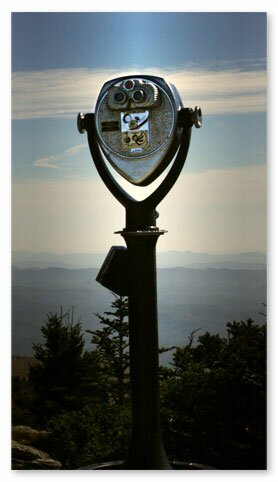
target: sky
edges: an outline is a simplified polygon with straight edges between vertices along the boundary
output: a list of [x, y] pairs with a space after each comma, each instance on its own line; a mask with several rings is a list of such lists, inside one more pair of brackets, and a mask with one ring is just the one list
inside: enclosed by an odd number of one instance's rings
[[[265, 13], [161, 12], [116, 12], [100, 13], [96, 12], [48, 13], [17, 12], [12, 14], [12, 44], [11, 53], [12, 77], [12, 248], [17, 251], [68, 253], [108, 251], [112, 244], [125, 244], [114, 232], [124, 228], [125, 216], [124, 209], [112, 196], [99, 178], [89, 152], [86, 135], [80, 135], [76, 127], [77, 112], [93, 112], [98, 94], [105, 81], [126, 74], [149, 74], [158, 75], [173, 83], [180, 93], [185, 107], [201, 106], [203, 113], [203, 125], [201, 129], [192, 128], [192, 138], [187, 160], [177, 183], [158, 207], [160, 215], [157, 225], [169, 232], [158, 240], [157, 251], [173, 250], [216, 253], [230, 253], [254, 251], [266, 252], [266, 154], [267, 141], [266, 124], [267, 49], [266, 38], [267, 17]], [[123, 183], [132, 195], [141, 199], [150, 190]]]

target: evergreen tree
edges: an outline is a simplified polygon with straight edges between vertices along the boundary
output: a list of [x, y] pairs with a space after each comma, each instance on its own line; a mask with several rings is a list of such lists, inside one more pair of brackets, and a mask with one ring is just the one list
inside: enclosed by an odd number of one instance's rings
[[206, 333], [198, 338], [197, 346], [189, 344], [176, 350], [173, 356], [173, 365], [172, 376], [168, 371], [168, 377], [162, 380], [162, 417], [164, 428], [167, 454], [171, 458], [202, 463], [224, 469], [264, 469], [266, 465], [266, 325], [256, 325], [252, 319], [245, 321], [235, 321], [227, 324], [228, 338], [222, 338], [218, 335]]
[[127, 385], [129, 362], [128, 322], [126, 318], [128, 315], [128, 298], [114, 294], [114, 299], [111, 304], [112, 311], [104, 312], [105, 317], [97, 313], [96, 315], [100, 322], [102, 328], [94, 331], [88, 330], [86, 331], [92, 335], [92, 343], [96, 346], [96, 350], [99, 355], [100, 362], [102, 367], [102, 371], [107, 381], [110, 380], [111, 388], [111, 395], [114, 400], [120, 403], [123, 403], [127, 393]]
[[[84, 342], [80, 321], [74, 322], [74, 310], [63, 313], [49, 313], [45, 322], [41, 328], [43, 342], [34, 344], [35, 357], [39, 363], [31, 368], [27, 388], [31, 397], [28, 418], [34, 428], [45, 428], [50, 432], [45, 447], [37, 447], [44, 449], [53, 457], [61, 461], [64, 469], [71, 469], [104, 460], [123, 459], [126, 455], [130, 424], [130, 403], [118, 403], [126, 401], [125, 390], [128, 362], [127, 323], [125, 319], [127, 312], [127, 300], [117, 298], [112, 304], [113, 311], [105, 313], [111, 322], [115, 320], [109, 331], [113, 343], [106, 340], [106, 330], [104, 338], [97, 330], [95, 337], [100, 341], [96, 349], [84, 353]], [[17, 409], [14, 419], [19, 423], [26, 423], [26, 414], [20, 407], [26, 408], [22, 403], [20, 390], [17, 383], [14, 390], [14, 399]], [[110, 328], [106, 324], [103, 328]]]
[[98, 360], [91, 354], [84, 354], [84, 339], [81, 330], [81, 322], [74, 322], [74, 313], [73, 309], [63, 314], [62, 308], [60, 315], [49, 313], [46, 321], [41, 330], [44, 339], [43, 343], [34, 344], [35, 358], [40, 362], [38, 365], [31, 367], [29, 379], [34, 389], [35, 394], [34, 409], [39, 424], [45, 425], [50, 417], [64, 410], [73, 410], [81, 407], [85, 402], [89, 395], [90, 390], [92, 390], [92, 378], [97, 372]]

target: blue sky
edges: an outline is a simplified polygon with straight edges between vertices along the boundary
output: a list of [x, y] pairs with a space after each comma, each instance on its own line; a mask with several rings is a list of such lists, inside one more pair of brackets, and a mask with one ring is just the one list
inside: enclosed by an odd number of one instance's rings
[[25, 13], [15, 14], [13, 18], [13, 56], [12, 60], [13, 70], [38, 70], [68, 68], [104, 68], [155, 67], [166, 67], [170, 69], [184, 67], [191, 63], [203, 65], [220, 62], [234, 62], [236, 67], [250, 59], [266, 59], [266, 28], [265, 15], [256, 13], [176, 13], [170, 12], [162, 13], [115, 13], [67, 13]]
[[106, 80], [127, 73], [140, 73], [157, 74], [173, 82], [180, 92], [185, 106], [201, 105], [204, 115], [202, 130], [193, 130], [191, 146], [185, 168], [175, 187], [159, 207], [160, 215], [159, 226], [170, 231], [158, 245], [159, 251], [172, 249], [213, 252], [266, 251], [266, 15], [262, 13], [52, 13], [27, 13], [13, 13], [12, 22], [12, 109], [13, 224], [13, 246], [16, 250], [74, 252], [108, 250], [111, 244], [119, 243], [111, 233], [124, 227], [124, 213], [99, 180], [88, 150], [86, 136], [81, 136], [76, 130], [76, 116], [79, 111], [93, 111], [98, 92]]

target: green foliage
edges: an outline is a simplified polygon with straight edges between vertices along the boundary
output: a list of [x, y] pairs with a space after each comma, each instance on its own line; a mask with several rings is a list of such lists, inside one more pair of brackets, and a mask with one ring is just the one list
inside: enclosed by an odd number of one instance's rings
[[91, 341], [96, 347], [96, 352], [98, 353], [101, 364], [103, 376], [110, 380], [111, 392], [112, 399], [122, 404], [127, 394], [127, 380], [128, 378], [127, 371], [129, 367], [128, 334], [129, 327], [126, 318], [128, 315], [128, 302], [127, 298], [114, 294], [114, 301], [110, 304], [114, 311], [105, 312], [106, 317], [96, 313], [96, 315], [102, 325], [101, 329], [93, 331], [87, 329], [87, 332], [93, 335]]
[[[45, 449], [51, 456], [61, 461], [65, 470], [108, 460], [118, 460], [126, 458], [131, 420], [127, 375], [129, 363], [128, 342], [127, 299], [115, 296], [111, 310], [101, 315], [97, 314], [101, 326], [100, 330], [90, 331], [95, 349], [90, 352], [84, 352], [84, 342], [80, 321], [74, 323], [73, 312], [50, 314], [41, 329], [44, 343], [34, 345], [35, 357], [40, 363], [30, 369], [30, 380], [13, 379], [14, 423], [29, 424], [34, 427], [44, 427], [51, 433]], [[250, 319], [246, 321], [234, 321], [227, 324], [227, 339], [206, 332], [193, 343], [197, 330], [190, 335], [187, 345], [175, 349], [172, 367], [161, 367], [161, 414], [164, 444], [169, 459], [206, 464], [222, 469], [264, 469], [266, 464], [266, 325], [257, 325]]]
[[52, 435], [48, 438], [46, 449], [51, 456], [61, 461], [65, 469], [77, 468], [82, 465], [90, 464], [111, 458], [124, 458], [127, 448], [128, 434], [130, 426], [130, 407], [126, 395], [126, 370], [128, 366], [127, 339], [127, 323], [125, 319], [127, 312], [127, 300], [117, 297], [112, 303], [113, 312], [106, 312], [107, 318], [98, 315], [105, 328], [92, 333], [96, 349], [90, 352], [84, 352], [84, 342], [80, 321], [74, 322], [73, 312], [48, 314], [47, 319], [41, 329], [45, 342], [34, 345], [35, 357], [40, 363], [31, 368], [28, 383], [33, 395], [31, 402], [32, 426], [47, 428]]
[[127, 451], [127, 445], [129, 437], [130, 421], [130, 408], [128, 402], [122, 405], [118, 405], [107, 403], [98, 403], [73, 412], [69, 411], [65, 411], [51, 419], [48, 426], [52, 433], [52, 455], [62, 462], [65, 469], [72, 469], [91, 464], [109, 460], [120, 460], [125, 458]]
[[30, 385], [28, 379], [22, 378], [18, 376], [12, 378], [12, 425], [23, 425], [34, 426], [36, 423], [36, 419], [31, 408], [33, 404], [35, 394]]
[[61, 314], [47, 314], [47, 320], [41, 329], [44, 340], [44, 344], [34, 344], [35, 358], [41, 363], [30, 368], [30, 382], [36, 395], [34, 402], [34, 412], [37, 417], [38, 425], [44, 426], [51, 417], [59, 413], [63, 410], [78, 410], [92, 392], [99, 393], [101, 384], [98, 377], [99, 365], [98, 357], [93, 354], [83, 354], [84, 346], [84, 339], [81, 330], [81, 325], [80, 321], [74, 323], [73, 316], [73, 310], [64, 314], [61, 309]]
[[173, 458], [198, 462], [226, 469], [264, 469], [266, 462], [266, 327], [257, 325], [251, 320], [227, 323], [228, 340], [208, 333], [199, 337], [197, 346], [193, 347], [190, 343], [185, 347], [177, 349], [173, 357], [174, 367], [172, 374], [162, 380], [162, 418], [168, 455]]

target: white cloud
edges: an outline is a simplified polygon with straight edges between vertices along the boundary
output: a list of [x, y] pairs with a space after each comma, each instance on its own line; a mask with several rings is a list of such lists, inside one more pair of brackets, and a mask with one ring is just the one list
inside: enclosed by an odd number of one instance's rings
[[[72, 69], [51, 70], [28, 72], [14, 72], [12, 81], [13, 93], [13, 119], [45, 118], [54, 117], [75, 117], [79, 111], [89, 112], [94, 110], [94, 105], [101, 87], [105, 81], [121, 75], [134, 74], [134, 71], [118, 72], [114, 70]], [[201, 105], [204, 114], [219, 114], [261, 112], [266, 110], [266, 71], [257, 69], [244, 71], [235, 69], [223, 70], [211, 70], [201, 69], [195, 70], [191, 68], [182, 70], [144, 69], [140, 73], [158, 75], [175, 84], [179, 91], [186, 106]]]
[[[251, 166], [231, 169], [206, 171], [199, 173], [185, 173], [181, 175], [172, 190], [158, 207], [159, 214], [158, 225], [161, 229], [165, 229], [169, 232], [160, 238], [157, 247], [160, 251], [171, 250], [189, 250], [203, 252], [215, 252], [266, 251], [266, 166]], [[112, 233], [124, 227], [125, 219], [124, 209], [112, 196], [99, 178], [88, 181], [34, 181], [16, 182], [13, 191], [13, 242], [15, 250], [71, 252], [108, 251], [112, 244], [125, 244], [120, 236]], [[136, 190], [132, 186], [131, 195]]]
[[37, 167], [48, 168], [53, 168], [57, 169], [59, 166], [59, 161], [63, 161], [78, 154], [81, 150], [87, 147], [87, 143], [83, 143], [83, 144], [76, 145], [66, 149], [66, 150], [61, 153], [54, 155], [50, 155], [46, 157], [40, 158], [35, 161], [34, 161], [33, 165]]
[[37, 159], [38, 160], [34, 161], [33, 165], [37, 167], [50, 168], [56, 168], [59, 167], [55, 164], [52, 163], [60, 159], [60, 156], [57, 156], [51, 155], [46, 157]]

